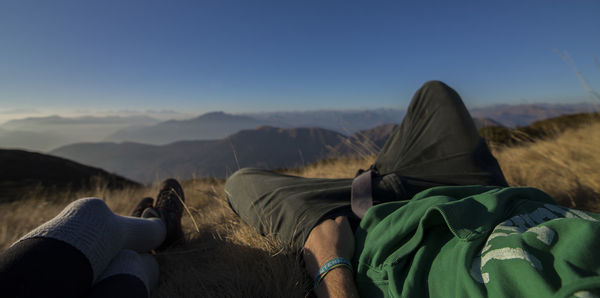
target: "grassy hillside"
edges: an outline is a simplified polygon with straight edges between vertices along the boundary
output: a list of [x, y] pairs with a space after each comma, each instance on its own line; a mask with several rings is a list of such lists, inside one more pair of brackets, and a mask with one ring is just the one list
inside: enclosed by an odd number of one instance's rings
[[[199, 295], [211, 297], [305, 297], [312, 281], [306, 276], [295, 255], [285, 246], [269, 237], [260, 236], [251, 228], [240, 222], [227, 205], [223, 192], [224, 180], [206, 179], [194, 179], [184, 183], [189, 214], [185, 215], [183, 220], [187, 241], [185, 245], [157, 255], [161, 266], [161, 281], [154, 293], [154, 297], [194, 297]], [[494, 147], [494, 152], [510, 184], [514, 186], [535, 186], [549, 193], [565, 206], [600, 212], [600, 133], [600, 122], [573, 129], [567, 130], [554, 137], [521, 146], [506, 147], [502, 146]], [[58, 213], [69, 201], [77, 197], [94, 196], [105, 198], [108, 204], [119, 213], [127, 214], [140, 197], [156, 194], [157, 186], [137, 189], [111, 190], [100, 185], [90, 191], [54, 194], [53, 200], [40, 201], [35, 196], [25, 201], [0, 204], [0, 250], [6, 248], [21, 235]], [[347, 158], [323, 161], [309, 165], [301, 169], [289, 170], [288, 173], [310, 177], [352, 177], [358, 168], [366, 168], [373, 160], [372, 156], [358, 158]]]
[[494, 152], [510, 185], [517, 186], [530, 186], [539, 188], [545, 191], [555, 198], [562, 205], [595, 212], [600, 212], [600, 123], [593, 124], [575, 129], [568, 130], [554, 138], [542, 140], [527, 145], [510, 148], [496, 148]]
[[520, 145], [533, 142], [537, 140], [549, 138], [556, 136], [567, 130], [583, 127], [600, 122], [600, 114], [596, 113], [580, 113], [576, 114], [563, 115], [534, 122], [530, 125], [517, 127], [513, 129], [495, 125], [487, 126], [479, 128], [479, 134], [483, 136], [490, 145], [494, 146], [511, 146]]
[[57, 192], [68, 192], [92, 188], [99, 183], [110, 189], [120, 189], [140, 186], [138, 183], [107, 172], [99, 168], [90, 167], [70, 160], [48, 155], [20, 150], [8, 150], [0, 149], [0, 202], [19, 200], [33, 192], [38, 196], [46, 196], [50, 193]]

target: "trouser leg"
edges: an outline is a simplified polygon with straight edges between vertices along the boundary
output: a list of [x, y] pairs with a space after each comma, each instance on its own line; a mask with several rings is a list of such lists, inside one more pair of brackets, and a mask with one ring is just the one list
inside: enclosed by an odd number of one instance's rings
[[333, 211], [350, 215], [350, 185], [353, 179], [327, 179], [305, 178], [280, 174], [265, 170], [247, 168], [238, 171], [227, 180], [225, 190], [232, 209], [249, 225], [255, 227], [262, 235], [272, 235], [284, 243], [288, 244], [295, 249], [301, 249], [309, 233], [319, 220]]
[[91, 265], [83, 253], [65, 242], [49, 238], [30, 238], [17, 243], [0, 254], [0, 296], [5, 297], [83, 297], [93, 282], [93, 273]]
[[506, 181], [496, 160], [490, 152], [485, 142], [479, 135], [470, 115], [458, 94], [442, 82], [434, 81], [425, 84], [416, 92], [410, 104], [406, 115], [401, 124], [392, 134], [377, 157], [373, 167], [381, 176], [392, 173], [400, 177], [407, 192], [407, 200], [416, 192], [438, 185], [490, 185], [507, 186]]

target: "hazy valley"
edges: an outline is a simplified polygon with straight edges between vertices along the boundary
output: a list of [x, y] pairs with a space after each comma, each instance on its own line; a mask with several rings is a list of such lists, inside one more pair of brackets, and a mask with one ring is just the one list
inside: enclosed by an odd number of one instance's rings
[[[45, 152], [67, 145], [84, 142], [131, 142], [154, 145], [165, 145], [173, 142], [195, 140], [214, 140], [221, 139], [240, 131], [265, 126], [284, 128], [316, 127], [331, 130], [349, 137], [360, 130], [370, 129], [385, 124], [399, 124], [406, 111], [394, 109], [374, 109], [372, 110], [331, 110], [296, 112], [278, 112], [243, 114], [229, 114], [222, 112], [212, 112], [188, 119], [163, 121], [147, 116], [128, 116], [122, 117], [114, 116], [98, 117], [90, 116], [71, 118], [56, 116], [27, 118], [8, 121], [0, 126], [0, 148], [20, 149]], [[590, 104], [532, 104], [530, 105], [501, 105], [473, 108], [471, 111], [479, 127], [493, 125], [511, 127], [527, 125], [535, 121], [565, 114], [594, 111], [596, 107]]]

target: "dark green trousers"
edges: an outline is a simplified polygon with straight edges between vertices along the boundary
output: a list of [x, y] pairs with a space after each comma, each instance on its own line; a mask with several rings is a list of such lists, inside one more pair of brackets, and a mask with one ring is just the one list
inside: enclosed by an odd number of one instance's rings
[[[472, 119], [459, 96], [453, 89], [438, 80], [425, 83], [416, 93], [401, 124], [392, 134], [370, 168], [375, 173], [372, 179], [374, 203], [396, 200], [407, 200], [422, 190], [441, 185], [485, 185], [508, 186], [496, 160], [491, 154], [485, 142], [478, 134]], [[232, 209], [248, 224], [256, 228], [263, 235], [269, 234], [299, 250], [303, 245], [312, 228], [324, 219], [347, 214], [355, 223], [356, 219], [350, 208], [350, 200], [352, 179], [327, 179], [305, 178], [275, 173], [267, 170], [247, 168], [236, 172], [226, 182], [225, 190]]]

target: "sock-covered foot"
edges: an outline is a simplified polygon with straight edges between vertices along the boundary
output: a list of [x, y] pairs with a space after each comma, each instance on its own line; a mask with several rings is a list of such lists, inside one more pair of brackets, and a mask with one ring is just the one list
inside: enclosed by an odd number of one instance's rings
[[141, 217], [143, 212], [145, 209], [153, 207], [154, 199], [150, 197], [146, 197], [141, 200], [140, 201], [132, 211], [130, 215], [130, 216], [135, 217]]
[[[84, 198], [72, 202], [56, 216], [33, 230], [16, 242], [32, 238], [50, 238], [62, 241], [80, 251], [85, 256], [92, 268], [94, 281], [104, 271], [114, 257], [123, 249], [128, 249], [145, 252], [155, 248], [163, 243], [166, 236], [166, 226], [164, 220], [160, 219], [147, 220], [128, 216], [121, 216], [113, 213], [103, 200], [96, 198]], [[153, 209], [149, 207], [146, 211]]]
[[147, 209], [142, 215], [142, 217], [149, 217], [158, 215], [162, 219], [165, 224], [167, 232], [165, 240], [156, 250], [163, 250], [183, 240], [183, 236], [184, 236], [181, 224], [181, 219], [183, 212], [184, 193], [180, 184], [174, 179], [167, 179], [161, 184], [161, 188], [158, 194], [155, 207]]

